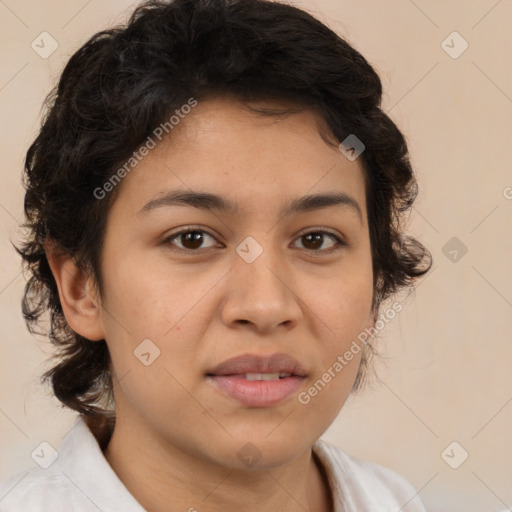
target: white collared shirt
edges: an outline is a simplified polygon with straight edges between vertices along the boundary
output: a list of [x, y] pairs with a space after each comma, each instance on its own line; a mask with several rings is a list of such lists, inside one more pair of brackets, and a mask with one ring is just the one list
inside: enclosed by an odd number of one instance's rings
[[[104, 456], [97, 441], [82, 418], [78, 417], [73, 427], [63, 439], [54, 462], [46, 468], [36, 467], [17, 474], [0, 484], [0, 512], [145, 512], [144, 508], [137, 502], [115, 473]], [[394, 472], [379, 465], [350, 456], [334, 445], [318, 440], [313, 446], [313, 450], [325, 468], [334, 502], [334, 512], [426, 512], [415, 490], [405, 479]], [[196, 509], [205, 508], [197, 504]]]

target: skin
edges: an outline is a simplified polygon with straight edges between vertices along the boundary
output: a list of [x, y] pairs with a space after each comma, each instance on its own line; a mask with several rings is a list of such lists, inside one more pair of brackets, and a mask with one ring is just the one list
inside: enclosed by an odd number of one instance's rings
[[[92, 341], [105, 339], [111, 354], [117, 424], [104, 456], [129, 490], [148, 511], [254, 511], [269, 510], [326, 512], [332, 510], [330, 491], [320, 465], [312, 455], [312, 445], [333, 422], [348, 397], [359, 369], [360, 353], [306, 406], [297, 401], [297, 393], [308, 389], [342, 355], [361, 331], [373, 325], [371, 310], [373, 280], [363, 172], [360, 160], [350, 161], [320, 135], [321, 119], [309, 110], [282, 117], [266, 117], [255, 114], [233, 99], [219, 98], [199, 103], [185, 119], [123, 179], [108, 217], [102, 261], [105, 294], [99, 297], [91, 277], [81, 273], [67, 256], [48, 246], [47, 254], [57, 282], [65, 316], [72, 328]], [[218, 391], [205, 377], [206, 372], [226, 359], [246, 353], [267, 355], [282, 351], [301, 361], [308, 374], [299, 391], [283, 402], [269, 407], [247, 407]], [[137, 215], [147, 202], [176, 187], [218, 193], [238, 202], [243, 212], [238, 216], [186, 206], [165, 206]], [[340, 205], [283, 217], [278, 215], [282, 203], [307, 194], [338, 191], [351, 195], [362, 209], [362, 220], [353, 209]], [[160, 355], [147, 367], [133, 354], [137, 346], [147, 337], [160, 349]], [[247, 236], [253, 237], [264, 251], [253, 263], [247, 263], [235, 250]], [[302, 235], [323, 229], [333, 232], [348, 244], [323, 257], [321, 253], [338, 245], [328, 234], [315, 245]], [[187, 225], [203, 231], [203, 246], [179, 238], [164, 240]], [[248, 441], [260, 450], [261, 459], [249, 469], [236, 455]], [[197, 253], [179, 251], [185, 247]]]

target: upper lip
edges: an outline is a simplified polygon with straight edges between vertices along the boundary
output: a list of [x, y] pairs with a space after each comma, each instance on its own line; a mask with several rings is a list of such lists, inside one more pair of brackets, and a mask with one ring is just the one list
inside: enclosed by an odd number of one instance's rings
[[296, 376], [305, 377], [306, 375], [304, 368], [299, 361], [285, 353], [278, 353], [268, 356], [262, 356], [249, 354], [245, 354], [231, 358], [221, 363], [206, 374], [220, 376], [241, 374], [254, 373], [285, 373]]

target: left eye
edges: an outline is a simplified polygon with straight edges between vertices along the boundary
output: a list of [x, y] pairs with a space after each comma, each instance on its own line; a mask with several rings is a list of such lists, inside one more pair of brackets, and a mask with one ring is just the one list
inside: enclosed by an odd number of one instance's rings
[[[298, 240], [305, 239], [307, 244], [314, 247], [305, 247], [306, 249], [311, 250], [325, 254], [331, 253], [346, 245], [348, 245], [334, 234], [327, 231], [312, 231], [305, 233], [298, 237]], [[336, 243], [330, 248], [318, 251], [318, 245], [323, 245], [324, 239], [326, 235], [327, 236]]]
[[[322, 254], [330, 253], [342, 247], [348, 245], [333, 233], [326, 231], [310, 231], [299, 236], [297, 240], [304, 240], [306, 245], [303, 244], [303, 248], [310, 251], [324, 253]], [[188, 228], [176, 233], [165, 239], [163, 243], [174, 245], [175, 239], [182, 244], [177, 248], [189, 252], [198, 252], [205, 239], [205, 235], [213, 240], [217, 240], [205, 230]], [[326, 235], [335, 242], [330, 248], [319, 250], [323, 243]]]

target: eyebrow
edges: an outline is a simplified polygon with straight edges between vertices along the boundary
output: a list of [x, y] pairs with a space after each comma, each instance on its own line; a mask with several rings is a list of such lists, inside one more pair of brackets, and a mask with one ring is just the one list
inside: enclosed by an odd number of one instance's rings
[[[153, 199], [146, 203], [136, 215], [141, 216], [161, 207], [170, 206], [191, 206], [199, 209], [222, 212], [232, 216], [240, 215], [242, 211], [237, 203], [228, 198], [215, 194], [211, 193], [186, 190], [173, 190], [168, 192], [164, 195]], [[295, 213], [303, 213], [336, 206], [343, 206], [348, 208], [355, 212], [359, 217], [361, 223], [363, 223], [362, 211], [356, 200], [351, 196], [343, 192], [331, 192], [327, 193], [311, 194], [294, 199], [287, 203], [281, 208], [280, 217], [289, 215]]]

